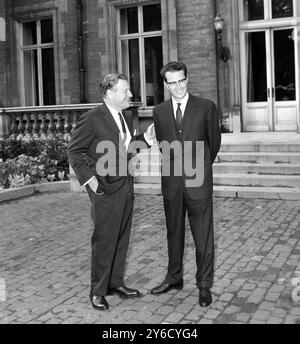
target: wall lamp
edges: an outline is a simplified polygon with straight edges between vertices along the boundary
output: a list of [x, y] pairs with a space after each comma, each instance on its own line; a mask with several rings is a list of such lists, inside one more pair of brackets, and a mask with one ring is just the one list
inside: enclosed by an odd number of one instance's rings
[[224, 19], [219, 15], [221, 14], [217, 14], [213, 21], [215, 30], [217, 35], [218, 49], [218, 53], [220, 58], [225, 62], [227, 62], [231, 56], [230, 55], [230, 51], [228, 47], [222, 45], [222, 34], [224, 26]]

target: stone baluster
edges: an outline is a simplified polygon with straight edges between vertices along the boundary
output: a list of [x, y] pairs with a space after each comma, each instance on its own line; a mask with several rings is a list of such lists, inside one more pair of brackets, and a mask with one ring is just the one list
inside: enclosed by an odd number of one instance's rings
[[64, 126], [64, 139], [67, 141], [71, 140], [70, 139], [71, 124], [70, 123], [70, 114], [68, 111], [66, 114]]
[[24, 131], [25, 136], [24, 139], [29, 140], [31, 138], [32, 134], [32, 130], [31, 115], [32, 114], [28, 113], [24, 115], [24, 116], [26, 120], [25, 129], [25, 133]]
[[11, 133], [10, 137], [14, 139], [16, 139], [18, 135], [18, 130], [17, 117], [15, 114], [13, 114], [11, 120], [11, 128], [10, 126]]
[[54, 120], [54, 113], [52, 112], [50, 112], [49, 115], [50, 120], [49, 121], [48, 131], [47, 134], [48, 138], [53, 138], [55, 133], [56, 128]]
[[48, 124], [47, 123], [46, 113], [42, 113], [41, 116], [40, 134], [41, 139], [46, 139], [47, 137]]
[[18, 121], [19, 119], [18, 128], [18, 133], [17, 138], [18, 140], [22, 140], [24, 136], [25, 124], [24, 126], [23, 114], [21, 113], [19, 114], [18, 115]]
[[75, 111], [73, 115], [73, 120], [72, 124], [71, 133], [72, 134], [76, 127], [78, 117], [79, 117], [80, 112], [76, 111]]
[[57, 120], [56, 121], [56, 128], [57, 136], [61, 138], [63, 137], [63, 130], [64, 128], [62, 120], [62, 114], [61, 112], [57, 112], [56, 115]]
[[33, 127], [33, 138], [35, 139], [39, 138], [39, 133], [40, 127], [39, 118], [40, 114], [38, 113], [34, 113], [33, 116], [34, 120]]

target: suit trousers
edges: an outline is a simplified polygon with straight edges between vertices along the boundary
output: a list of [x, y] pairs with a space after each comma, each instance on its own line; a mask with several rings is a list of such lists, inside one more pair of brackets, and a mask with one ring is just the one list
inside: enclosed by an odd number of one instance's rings
[[134, 197], [132, 182], [128, 179], [116, 193], [110, 194], [97, 195], [87, 186], [88, 193], [91, 201], [91, 214], [94, 225], [94, 229], [91, 240], [91, 294], [99, 296], [103, 296], [107, 295], [108, 288], [115, 288], [124, 285], [123, 279], [124, 275], [126, 257], [128, 248], [132, 221]]
[[196, 200], [190, 199], [184, 189], [178, 191], [174, 198], [170, 199], [164, 198], [164, 207], [166, 219], [167, 231], [168, 253], [169, 262], [168, 263], [168, 272], [166, 278], [166, 282], [172, 284], [179, 283], [183, 277], [183, 258], [185, 242], [185, 218], [187, 213], [192, 234], [196, 249], [196, 266], [197, 264], [196, 279], [197, 287], [204, 286], [211, 288], [213, 283], [214, 257], [214, 243], [213, 220], [213, 204], [212, 197]]

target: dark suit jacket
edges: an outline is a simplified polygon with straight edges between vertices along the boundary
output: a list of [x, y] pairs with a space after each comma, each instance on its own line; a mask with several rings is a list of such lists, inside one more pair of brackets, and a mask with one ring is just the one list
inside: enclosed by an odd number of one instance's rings
[[[203, 166], [204, 178], [202, 185], [190, 187], [186, 187], [186, 181], [190, 179], [183, 173], [182, 177], [174, 175], [174, 166], [179, 158], [184, 164], [184, 157], [179, 157], [171, 154], [169, 159], [172, 166], [170, 170], [170, 176], [162, 176], [162, 192], [164, 197], [171, 200], [182, 187], [185, 187], [188, 194], [192, 199], [204, 199], [212, 196], [213, 188], [212, 164], [216, 157], [220, 147], [221, 141], [221, 135], [218, 112], [214, 103], [210, 100], [194, 96], [190, 94], [185, 111], [182, 124], [182, 131], [181, 135], [176, 131], [176, 127], [173, 108], [171, 99], [155, 107], [153, 111], [153, 117], [155, 126], [156, 138], [159, 143], [166, 140], [169, 144], [177, 140], [181, 141], [185, 145], [185, 141], [191, 142], [191, 151], [186, 150], [195, 167], [196, 161]], [[204, 147], [203, 155], [196, 155], [195, 145], [196, 141], [203, 141]]]
[[[108, 194], [116, 192], [124, 183], [129, 177], [132, 183], [132, 177], [127, 174], [127, 162], [131, 155], [127, 153], [122, 144], [119, 144], [119, 137], [120, 133], [117, 125], [107, 106], [103, 104], [82, 114], [79, 119], [68, 146], [68, 159], [81, 185], [85, 183], [94, 176], [98, 178], [99, 188], [97, 191], [102, 191]], [[115, 153], [110, 161], [110, 167], [117, 173], [109, 173], [105, 176], [101, 176], [102, 172], [98, 170], [100, 166], [98, 163], [101, 156], [105, 160], [107, 156], [107, 151], [99, 152], [99, 146], [97, 151], [97, 145], [104, 142], [110, 142], [115, 149]], [[127, 113], [122, 113], [132, 137], [132, 141], [141, 141], [145, 142], [143, 135], [134, 137], [133, 132], [132, 119], [131, 115]], [[120, 163], [126, 165], [124, 174], [124, 168], [120, 172]], [[106, 170], [109, 165], [104, 165]]]

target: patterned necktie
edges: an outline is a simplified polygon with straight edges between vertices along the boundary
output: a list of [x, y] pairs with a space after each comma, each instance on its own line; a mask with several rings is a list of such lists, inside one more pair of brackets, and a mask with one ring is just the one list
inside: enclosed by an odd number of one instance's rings
[[124, 120], [122, 115], [120, 112], [118, 113], [122, 128], [123, 135], [123, 139], [122, 139], [125, 144], [127, 138], [127, 134]]
[[182, 128], [182, 112], [180, 107], [181, 105], [181, 103], [177, 103], [178, 106], [176, 112], [176, 118], [177, 128], [180, 129]]

